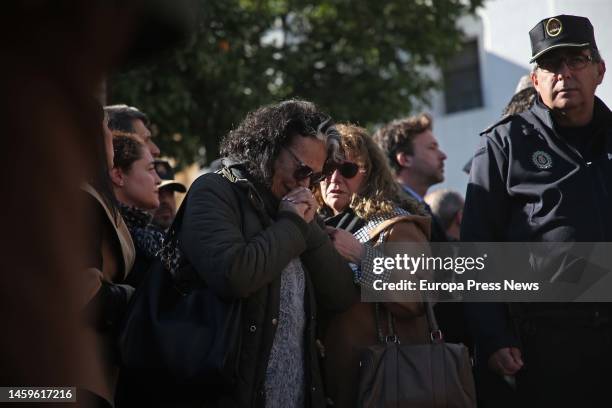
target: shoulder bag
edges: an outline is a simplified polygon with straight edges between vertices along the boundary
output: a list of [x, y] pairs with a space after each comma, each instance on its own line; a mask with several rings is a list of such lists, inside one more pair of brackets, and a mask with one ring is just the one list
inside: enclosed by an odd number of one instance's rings
[[380, 305], [375, 303], [376, 321], [379, 344], [366, 348], [360, 361], [360, 380], [358, 394], [358, 406], [365, 408], [392, 407], [423, 408], [471, 408], [476, 407], [475, 389], [468, 349], [462, 344], [445, 343], [435, 317], [432, 306], [429, 302], [425, 302], [427, 316], [430, 332], [430, 343], [419, 345], [402, 345], [394, 329], [393, 316], [388, 312], [388, 334], [384, 336], [380, 321]]

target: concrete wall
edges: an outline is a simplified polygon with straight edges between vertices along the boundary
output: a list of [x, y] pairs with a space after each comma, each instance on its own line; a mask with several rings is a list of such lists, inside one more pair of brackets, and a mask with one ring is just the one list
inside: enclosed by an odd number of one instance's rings
[[[499, 118], [503, 109], [513, 94], [519, 78], [530, 71], [529, 61], [531, 54], [528, 32], [540, 19], [560, 14], [569, 14], [585, 16], [592, 22], [598, 47], [604, 59], [609, 61], [612, 69], [612, 0], [488, 0], [480, 11], [477, 18], [466, 18], [459, 22], [469, 38], [478, 38], [479, 46], [484, 107], [450, 114], [444, 114], [443, 94], [435, 93], [432, 98], [431, 112], [434, 117], [434, 132], [448, 156], [446, 163], [446, 182], [432, 187], [431, 191], [442, 187], [453, 188], [464, 194], [468, 178], [461, 170], [476, 148], [479, 133]], [[609, 72], [602, 85], [598, 88], [597, 95], [610, 106], [612, 106], [612, 72]]]

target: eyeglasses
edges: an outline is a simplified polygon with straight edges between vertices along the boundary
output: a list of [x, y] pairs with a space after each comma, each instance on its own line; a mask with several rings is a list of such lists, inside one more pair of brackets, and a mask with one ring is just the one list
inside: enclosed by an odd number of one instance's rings
[[294, 171], [293, 176], [296, 181], [300, 181], [309, 178], [311, 185], [316, 184], [323, 180], [325, 178], [325, 174], [321, 172], [314, 172], [313, 169], [301, 161], [289, 148], [285, 147], [284, 149], [289, 152], [292, 157], [298, 165]]
[[592, 56], [580, 55], [572, 55], [570, 56], [566, 56], [554, 58], [543, 58], [537, 62], [538, 67], [546, 71], [551, 72], [557, 72], [561, 67], [564, 62], [570, 70], [580, 70], [586, 67], [588, 63], [592, 62], [593, 60]]
[[358, 172], [365, 173], [366, 170], [355, 163], [347, 161], [340, 163], [332, 161], [328, 161], [324, 166], [323, 170], [323, 174], [327, 177], [332, 175], [335, 170], [338, 170], [341, 175], [346, 179], [350, 179], [356, 176]]

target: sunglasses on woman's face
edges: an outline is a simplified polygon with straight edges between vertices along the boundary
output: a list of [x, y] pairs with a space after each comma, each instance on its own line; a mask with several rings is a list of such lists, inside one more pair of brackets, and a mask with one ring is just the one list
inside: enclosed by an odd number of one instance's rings
[[309, 178], [311, 185], [318, 183], [325, 178], [325, 174], [321, 172], [314, 172], [313, 169], [301, 161], [290, 149], [285, 147], [284, 149], [288, 151], [294, 160], [298, 165], [294, 171], [293, 177], [296, 181], [300, 181]]
[[336, 169], [346, 179], [350, 179], [356, 176], [358, 172], [365, 172], [365, 169], [360, 168], [358, 164], [352, 162], [346, 161], [340, 163], [332, 161], [328, 161], [325, 165], [323, 169], [323, 174], [327, 177], [332, 175]]

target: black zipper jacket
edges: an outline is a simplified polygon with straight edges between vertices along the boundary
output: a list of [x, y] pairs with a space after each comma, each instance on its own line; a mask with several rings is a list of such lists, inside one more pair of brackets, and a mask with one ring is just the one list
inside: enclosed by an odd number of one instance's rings
[[482, 133], [481, 143], [474, 157], [467, 193], [461, 234], [462, 240], [476, 242], [510, 241], [515, 242], [587, 242], [612, 241], [612, 112], [596, 97], [594, 112], [594, 134], [583, 136], [590, 139], [587, 145], [590, 158], [586, 159], [557, 132], [550, 111], [539, 101], [528, 111], [505, 118]]
[[[563, 138], [553, 120], [550, 110], [539, 100], [529, 111], [506, 117], [481, 133], [481, 142], [473, 158], [462, 223], [461, 240], [474, 242], [612, 242], [612, 112], [596, 96], [591, 134], [583, 135], [589, 139], [581, 153]], [[503, 347], [518, 346], [518, 341], [504, 304], [469, 305], [469, 316], [481, 358], [488, 359], [491, 353]], [[548, 307], [581, 308], [580, 304], [548, 304]]]

